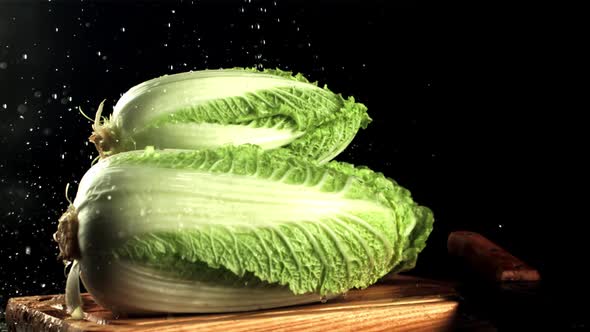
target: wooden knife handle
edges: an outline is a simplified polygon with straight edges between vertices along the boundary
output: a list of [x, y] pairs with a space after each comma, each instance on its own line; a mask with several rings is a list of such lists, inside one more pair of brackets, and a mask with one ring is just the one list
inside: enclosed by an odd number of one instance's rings
[[451, 233], [448, 238], [447, 246], [450, 254], [461, 257], [480, 274], [486, 279], [498, 281], [536, 281], [540, 280], [540, 275], [538, 271], [511, 254], [507, 251], [478, 233], [465, 231], [457, 231]]

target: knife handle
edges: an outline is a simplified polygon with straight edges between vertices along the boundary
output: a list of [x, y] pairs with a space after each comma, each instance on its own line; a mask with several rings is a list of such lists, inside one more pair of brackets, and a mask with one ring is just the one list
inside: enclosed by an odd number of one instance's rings
[[536, 281], [540, 280], [540, 275], [538, 271], [511, 254], [507, 251], [478, 233], [466, 231], [457, 231], [450, 234], [447, 242], [448, 252], [452, 255], [458, 256], [465, 260], [467, 263], [486, 279], [497, 281]]

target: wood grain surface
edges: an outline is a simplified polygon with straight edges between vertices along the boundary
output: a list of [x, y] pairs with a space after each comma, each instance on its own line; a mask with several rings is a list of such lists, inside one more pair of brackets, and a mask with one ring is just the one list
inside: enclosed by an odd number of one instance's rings
[[453, 325], [458, 306], [455, 290], [451, 284], [439, 281], [399, 275], [394, 277], [387, 276], [377, 284], [362, 290], [351, 290], [345, 296], [322, 303], [250, 312], [222, 314], [164, 315], [148, 317], [114, 317], [112, 313], [96, 304], [89, 294], [83, 294], [85, 316], [85, 320], [71, 320], [65, 311], [64, 295], [31, 296], [10, 299], [7, 307], [6, 314], [9, 331], [156, 331], [160, 332], [195, 331], [313, 331], [430, 331], [450, 330]]
[[541, 277], [538, 271], [479, 233], [466, 231], [455, 231], [449, 235], [447, 243], [448, 250], [450, 254], [463, 258], [472, 269], [481, 275], [485, 279], [496, 281], [539, 281]]

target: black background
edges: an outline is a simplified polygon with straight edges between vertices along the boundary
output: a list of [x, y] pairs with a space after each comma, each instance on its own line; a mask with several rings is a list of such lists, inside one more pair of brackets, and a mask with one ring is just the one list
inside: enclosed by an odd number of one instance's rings
[[[583, 252], [576, 249], [584, 237], [584, 186], [578, 172], [587, 147], [583, 143], [586, 126], [580, 115], [587, 109], [572, 102], [577, 90], [572, 78], [584, 78], [574, 63], [581, 43], [571, 38], [578, 21], [562, 17], [556, 10], [547, 16], [529, 12], [424, 8], [409, 2], [366, 1], [247, 1], [17, 2], [0, 2], [0, 308], [13, 296], [61, 293], [64, 287], [63, 266], [56, 259], [57, 249], [51, 239], [58, 219], [67, 206], [64, 189], [67, 182], [75, 187], [97, 153], [87, 142], [91, 124], [78, 113], [77, 107], [92, 115], [101, 100], [106, 99], [109, 112], [120, 95], [137, 83], [164, 74], [211, 68], [247, 66], [293, 70], [366, 104], [374, 121], [366, 130], [359, 132], [353, 143], [337, 159], [365, 165], [384, 173], [412, 191], [414, 199], [434, 210], [436, 221], [434, 231], [414, 273], [441, 278], [462, 279], [446, 255], [445, 239], [450, 231], [462, 229], [480, 232], [539, 269], [544, 279], [543, 298], [547, 305], [573, 302], [581, 293]], [[573, 309], [558, 317], [565, 327], [585, 327]]]

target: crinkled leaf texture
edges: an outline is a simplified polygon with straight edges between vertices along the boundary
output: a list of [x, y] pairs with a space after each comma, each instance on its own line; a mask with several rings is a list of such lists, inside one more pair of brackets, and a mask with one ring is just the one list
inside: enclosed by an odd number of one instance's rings
[[[104, 288], [109, 288], [116, 293], [125, 292], [125, 287], [141, 287], [162, 290], [167, 279], [171, 283], [195, 282], [210, 287], [232, 289], [238, 294], [248, 289], [272, 289], [285, 296], [289, 294], [300, 296], [328, 296], [343, 293], [350, 289], [367, 287], [392, 270], [401, 271], [412, 268], [432, 229], [433, 217], [430, 209], [416, 204], [408, 191], [380, 173], [339, 162], [318, 165], [285, 149], [266, 151], [250, 144], [206, 150], [153, 150], [124, 152], [102, 160], [83, 177], [74, 203], [80, 221], [79, 240], [82, 257], [80, 261], [84, 284], [108, 306], [111, 301]], [[112, 274], [127, 275], [130, 279], [115, 283], [106, 282]], [[162, 282], [150, 288], [150, 274]], [[137, 299], [133, 308], [137, 309], [145, 299]], [[128, 304], [119, 305], [123, 310], [130, 310]], [[176, 288], [168, 286], [173, 295]]]
[[356, 102], [353, 97], [346, 98], [307, 80], [303, 75], [279, 70], [234, 69], [196, 71], [164, 76], [144, 82], [134, 87], [122, 96], [115, 106], [113, 115], [106, 126], [117, 142], [107, 154], [153, 146], [162, 149], [197, 149], [218, 147], [224, 145], [256, 144], [265, 149], [285, 147], [298, 154], [323, 163], [335, 157], [350, 143], [360, 128], [365, 128], [371, 120], [364, 105]]

